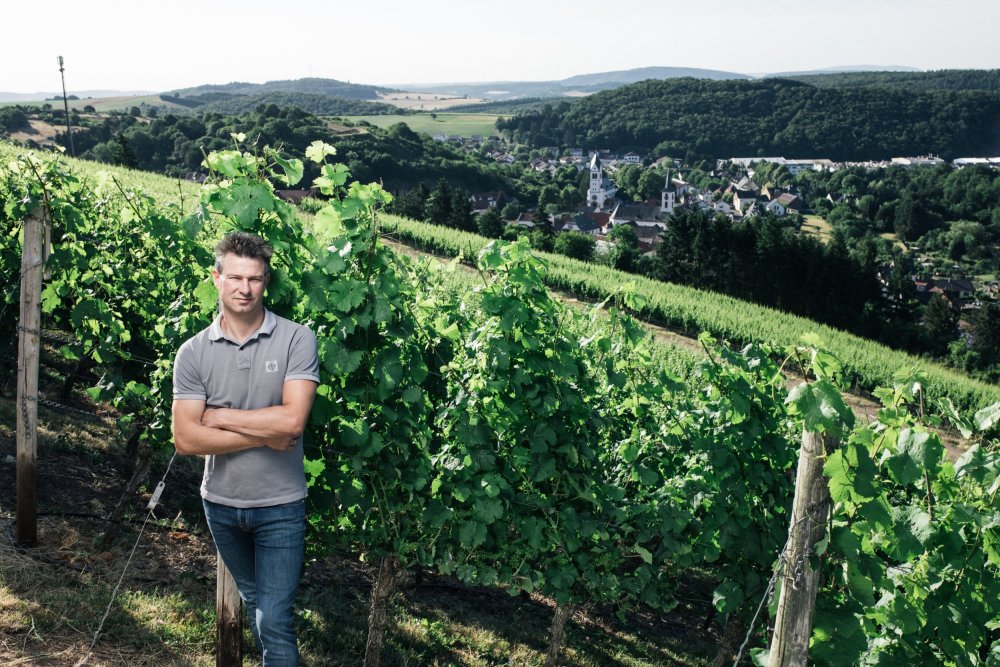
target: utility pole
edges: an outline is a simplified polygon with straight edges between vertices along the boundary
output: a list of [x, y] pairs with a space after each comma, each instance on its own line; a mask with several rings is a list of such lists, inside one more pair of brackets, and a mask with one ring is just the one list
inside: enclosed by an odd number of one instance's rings
[[64, 108], [66, 118], [67, 132], [72, 156], [75, 157], [75, 151], [68, 107], [68, 102], [66, 92], [64, 72], [64, 60], [61, 54], [58, 58], [59, 70], [61, 75], [63, 92]]

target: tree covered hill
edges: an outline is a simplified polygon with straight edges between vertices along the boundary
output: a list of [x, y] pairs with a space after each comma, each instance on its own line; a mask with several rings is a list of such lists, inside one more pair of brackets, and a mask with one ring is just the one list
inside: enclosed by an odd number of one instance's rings
[[748, 75], [739, 73], [699, 68], [673, 67], [644, 67], [625, 70], [578, 75], [557, 81], [560, 85], [569, 88], [587, 89], [600, 86], [606, 88], [613, 84], [621, 85], [635, 83], [649, 79], [662, 79], [691, 78], [713, 80], [740, 80], [754, 78]]
[[750, 75], [724, 71], [695, 68], [667, 67], [644, 67], [633, 69], [577, 75], [555, 81], [499, 81], [475, 83], [457, 83], [420, 85], [420, 90], [426, 92], [438, 92], [451, 95], [460, 95], [489, 100], [512, 100], [531, 98], [559, 97], [587, 92], [602, 91], [649, 79], [673, 79], [686, 77], [715, 80], [750, 79]]
[[805, 75], [787, 75], [780, 78], [792, 79], [818, 87], [846, 88], [850, 87], [877, 88], [891, 87], [912, 90], [971, 90], [994, 91], [1000, 90], [1000, 68], [990, 70], [942, 70], [923, 72], [896, 72], [882, 71], [829, 73]]
[[245, 82], [234, 82], [226, 84], [210, 84], [189, 88], [170, 91], [171, 95], [179, 97], [191, 97], [211, 93], [226, 93], [244, 95], [278, 92], [316, 94], [351, 99], [363, 99], [372, 100], [377, 99], [380, 92], [391, 92], [391, 89], [369, 85], [354, 84], [333, 79], [317, 78], [304, 78], [292, 80], [278, 80], [257, 84]]
[[892, 156], [933, 153], [946, 158], [1000, 153], [1000, 91], [913, 91], [885, 88], [821, 88], [790, 80], [724, 81], [681, 79], [663, 81], [650, 80], [593, 95], [571, 105], [548, 106], [537, 112], [498, 121], [498, 129], [534, 145], [580, 145], [684, 157], [688, 159], [779, 154], [796, 157], [823, 157], [836, 160], [885, 159]]
[[395, 192], [445, 178], [456, 187], [471, 191], [507, 189], [501, 178], [470, 156], [461, 153], [445, 143], [432, 140], [430, 136], [414, 132], [401, 123], [384, 130], [364, 123], [352, 133], [337, 132], [326, 120], [295, 107], [282, 108], [274, 104], [263, 104], [243, 114], [198, 113], [193, 115], [161, 114], [147, 122], [128, 114], [112, 114], [75, 135], [76, 152], [80, 157], [176, 176], [201, 171], [204, 154], [233, 147], [231, 134], [240, 133], [257, 140], [258, 145], [272, 145], [300, 155], [312, 141], [319, 139], [337, 146], [339, 161], [346, 162], [357, 179], [366, 182], [382, 182], [388, 190]]
[[328, 116], [345, 115], [365, 115], [406, 114], [411, 112], [391, 105], [354, 98], [349, 98], [313, 93], [273, 91], [252, 94], [212, 93], [186, 97], [177, 97], [166, 94], [159, 96], [162, 100], [184, 106], [204, 113], [211, 112], [227, 115], [236, 115], [252, 111], [261, 105], [272, 104], [282, 107], [297, 107], [312, 114]]

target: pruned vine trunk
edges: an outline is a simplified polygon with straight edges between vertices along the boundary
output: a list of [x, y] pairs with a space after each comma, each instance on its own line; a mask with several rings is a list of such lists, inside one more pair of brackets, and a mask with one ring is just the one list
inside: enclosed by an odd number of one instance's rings
[[722, 638], [716, 655], [712, 663], [712, 667], [729, 667], [732, 663], [739, 649], [743, 637], [744, 629], [742, 621], [738, 615], [734, 613], [729, 615], [724, 626]]
[[66, 400], [71, 398], [73, 390], [86, 373], [92, 370], [97, 364], [89, 357], [84, 357], [79, 360], [71, 372], [67, 373], [59, 393], [60, 400]]
[[[154, 452], [152, 445], [138, 449], [135, 467], [126, 488], [108, 519], [109, 525], [101, 539], [101, 545], [108, 545], [116, 538], [121, 526], [121, 519], [128, 502], [135, 493], [139, 486], [147, 478]], [[138, 443], [144, 428], [138, 428], [128, 441], [127, 449]]]
[[394, 557], [388, 555], [380, 560], [377, 578], [372, 591], [370, 613], [368, 623], [368, 636], [363, 667], [379, 667], [381, 662], [381, 656], [386, 626], [388, 602], [395, 590], [396, 582], [397, 563]]
[[549, 635], [549, 645], [545, 663], [545, 667], [556, 667], [559, 663], [559, 658], [565, 639], [565, 630], [566, 622], [573, 616], [573, 608], [568, 605], [557, 605], [554, 613]]

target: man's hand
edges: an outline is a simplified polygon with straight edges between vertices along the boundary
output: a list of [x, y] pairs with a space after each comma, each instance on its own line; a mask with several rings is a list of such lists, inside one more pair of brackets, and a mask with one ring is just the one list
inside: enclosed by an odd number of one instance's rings
[[220, 414], [219, 409], [215, 408], [207, 407], [202, 415], [201, 422], [202, 425], [210, 428], [221, 428], [221, 421], [215, 417]]
[[298, 437], [283, 437], [271, 438], [262, 439], [266, 446], [276, 451], [283, 452], [291, 450], [297, 443], [299, 439]]

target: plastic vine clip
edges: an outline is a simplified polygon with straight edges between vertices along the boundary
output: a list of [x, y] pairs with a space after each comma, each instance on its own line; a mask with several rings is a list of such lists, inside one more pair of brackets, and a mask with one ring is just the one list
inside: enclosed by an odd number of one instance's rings
[[151, 511], [154, 510], [157, 505], [163, 491], [165, 487], [165, 481], [160, 481], [157, 485], [147, 505], [147, 510]]

